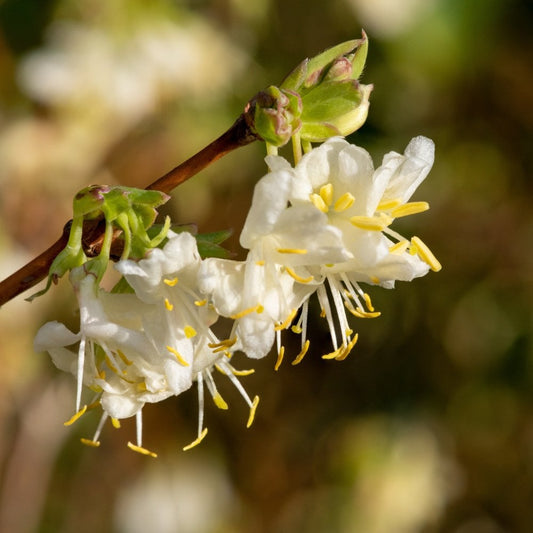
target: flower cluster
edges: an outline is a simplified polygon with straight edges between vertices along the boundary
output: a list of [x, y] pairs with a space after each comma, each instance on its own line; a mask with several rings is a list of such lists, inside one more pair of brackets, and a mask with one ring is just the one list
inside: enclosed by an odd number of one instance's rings
[[[351, 329], [348, 314], [360, 318], [379, 317], [361, 283], [393, 288], [395, 281], [409, 281], [441, 266], [420, 237], [406, 238], [390, 228], [394, 219], [425, 211], [429, 204], [409, 199], [431, 169], [434, 157], [434, 142], [424, 137], [414, 138], [402, 155], [391, 151], [376, 170], [367, 151], [335, 136], [305, 154], [294, 167], [280, 155], [267, 155], [268, 172], [256, 185], [252, 205], [240, 237], [241, 244], [248, 252], [245, 262], [212, 257], [202, 260], [194, 237], [188, 232], [167, 232], [163, 247], [150, 250], [142, 260], [122, 259], [115, 265], [130, 289], [126, 293], [107, 292], [99, 287], [98, 276], [85, 264], [72, 269], [70, 278], [80, 305], [80, 333], [74, 334], [57, 321], [44, 325], [36, 336], [35, 349], [49, 352], [57, 368], [74, 373], [77, 379], [76, 414], [66, 424], [72, 423], [91, 407], [100, 406], [104, 412], [93, 439], [82, 441], [97, 447], [100, 433], [107, 418], [117, 427], [120, 419], [136, 416], [138, 441], [127, 445], [135, 451], [155, 456], [142, 445], [142, 406], [178, 395], [197, 383], [199, 401], [198, 436], [185, 450], [199, 443], [208, 431], [204, 426], [204, 384], [219, 409], [228, 407], [216, 387], [213, 375], [217, 369], [238, 389], [250, 409], [248, 427], [252, 424], [259, 397], [251, 399], [237, 378], [252, 371], [237, 371], [230, 361], [237, 350], [254, 359], [266, 356], [276, 344], [278, 369], [284, 355], [282, 331], [288, 329], [301, 336], [301, 350], [292, 363], [299, 363], [311, 346], [306, 332], [310, 298], [315, 294], [329, 330], [332, 345], [321, 355], [327, 359], [345, 360], [357, 341], [357, 334]], [[220, 340], [210, 328], [220, 316], [233, 320], [230, 337]], [[83, 386], [91, 390], [93, 397], [85, 403]]]

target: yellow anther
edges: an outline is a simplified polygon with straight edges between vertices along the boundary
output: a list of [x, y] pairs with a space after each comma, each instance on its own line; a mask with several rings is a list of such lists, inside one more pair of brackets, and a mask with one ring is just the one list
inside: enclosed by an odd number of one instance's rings
[[328, 263], [324, 265], [326, 266], [325, 267], [331, 268], [335, 266], [335, 264], [333, 263]]
[[277, 253], [286, 254], [296, 254], [303, 255], [308, 253], [307, 249], [285, 248], [280, 248], [276, 250], [279, 252]]
[[334, 212], [340, 212], [344, 211], [348, 209], [355, 203], [355, 197], [351, 193], [347, 192], [341, 196], [337, 199], [334, 205]]
[[183, 446], [183, 451], [187, 451], [201, 443], [201, 442], [205, 437], [207, 435], [208, 429], [204, 428], [200, 435], [192, 442], [188, 445], [184, 447]]
[[145, 392], [147, 391], [147, 387], [145, 381], [144, 381], [137, 383], [136, 389], [137, 387], [138, 392]]
[[175, 286], [178, 282], [178, 278], [176, 277], [175, 277], [171, 279], [165, 279], [163, 280], [166, 285], [171, 287]]
[[120, 358], [123, 362], [125, 364], [128, 366], [132, 365], [134, 363], [130, 360], [126, 357], [126, 356], [121, 350], [117, 350], [117, 353]]
[[311, 193], [309, 197], [310, 202], [318, 209], [323, 213], [327, 213], [328, 211], [328, 207], [324, 201], [321, 196], [315, 193]]
[[230, 318], [234, 320], [239, 319], [245, 316], [254, 312], [256, 312], [259, 314], [263, 312], [264, 311], [264, 307], [260, 304], [256, 305], [256, 306], [248, 308], [235, 314], [230, 316]]
[[165, 304], [165, 306], [168, 311], [172, 311], [174, 307], [172, 303], [167, 299], [169, 298], [165, 298], [164, 302]]
[[324, 308], [321, 308], [320, 315], [318, 315], [322, 318], [325, 318], [326, 316], [326, 312]]
[[170, 346], [166, 346], [167, 350], [174, 355], [179, 363], [183, 366], [188, 367], [189, 363], [184, 359], [178, 351]]
[[401, 241], [400, 241], [389, 247], [389, 253], [398, 255], [402, 254], [406, 251], [409, 246], [409, 241], [405, 240]]
[[279, 368], [282, 362], [284, 356], [285, 348], [286, 347], [282, 346], [281, 347], [278, 354], [277, 360], [274, 368], [276, 372]]
[[310, 341], [308, 340], [307, 339], [301, 351], [297, 356], [292, 363], [292, 365], [295, 365], [301, 362], [308, 350], [310, 345]]
[[128, 441], [127, 445], [131, 450], [141, 454], [149, 456], [153, 458], [157, 458], [157, 454], [143, 447], [138, 446]]
[[441, 270], [442, 266], [424, 242], [418, 237], [414, 236], [411, 241], [415, 248], [416, 252], [423, 261], [427, 263], [430, 267], [432, 271], [437, 272]]
[[370, 296], [366, 293], [364, 293], [363, 296], [364, 300], [369, 311], [373, 312], [374, 310], [374, 309]]
[[381, 231], [392, 223], [392, 218], [382, 214], [379, 216], [354, 216], [349, 219], [351, 224], [360, 229], [371, 231]]
[[264, 266], [265, 264], [265, 260], [258, 260], [254, 263], [258, 266]]
[[100, 446], [100, 442], [84, 438], [80, 438], [81, 443], [87, 446], [94, 447], [98, 447]]
[[252, 403], [252, 407], [250, 409], [249, 417], [246, 426], [247, 428], [251, 427], [255, 417], [255, 413], [260, 399], [259, 396], [255, 396], [255, 397]]
[[213, 400], [216, 406], [220, 409], [226, 410], [228, 409], [228, 405], [219, 393], [218, 392], [213, 396]]
[[307, 283], [311, 282], [314, 278], [312, 275], [306, 278], [302, 278], [304, 277], [298, 275], [291, 267], [286, 266], [285, 268], [287, 272], [292, 278], [301, 283]]
[[194, 303], [195, 306], [200, 307], [205, 306], [207, 303], [207, 299], [203, 299], [205, 300], [195, 300]]
[[111, 417], [111, 421], [112, 425], [115, 429], [119, 429], [121, 426], [120, 422], [117, 418]]
[[107, 365], [111, 370], [113, 372], [117, 374], [119, 373], [118, 370], [113, 364], [107, 354], [106, 354], [104, 358]]
[[302, 333], [302, 329], [301, 326], [295, 325], [294, 324], [291, 328], [292, 332], [296, 334], [300, 334]]
[[237, 342], [237, 337], [233, 337], [235, 338], [227, 339], [223, 340], [217, 343], [208, 343], [208, 347], [212, 349], [213, 353], [218, 353], [226, 350], [232, 346]]
[[333, 186], [331, 183], [327, 183], [321, 187], [319, 192], [320, 196], [324, 202], [328, 207], [331, 205], [333, 196]]
[[378, 204], [377, 209], [377, 211], [386, 211], [394, 208], [400, 205], [403, 199], [399, 198], [395, 198], [395, 199], [384, 200]]
[[371, 312], [365, 311], [360, 307], [354, 308], [351, 306], [345, 305], [349, 312], [353, 315], [359, 318], [375, 318], [380, 316], [382, 312]]
[[345, 346], [341, 346], [341, 347], [334, 351], [330, 353], [322, 355], [322, 358], [330, 360], [331, 359], [335, 359], [339, 356], [342, 355], [343, 351], [345, 348]]
[[371, 282], [375, 284], [380, 284], [381, 282], [381, 281], [378, 277], [374, 276], [371, 276], [370, 279]]
[[244, 370], [240, 370], [232, 369], [232, 373], [236, 376], [247, 376], [252, 374], [255, 373], [255, 369]]
[[289, 327], [290, 324], [294, 318], [297, 312], [297, 310], [295, 307], [289, 314], [285, 320], [281, 323], [275, 326], [274, 328], [276, 331], [280, 331], [285, 329]]
[[348, 328], [345, 330], [345, 334], [348, 338], [351, 334], [352, 336], [353, 330], [349, 328]]
[[69, 426], [71, 425], [81, 417], [87, 410], [87, 405], [84, 405], [81, 409], [72, 416], [68, 421], [64, 422], [64, 426]]
[[107, 379], [106, 378], [106, 374], [104, 370], [102, 370], [98, 372], [98, 377], [103, 380]]
[[189, 339], [194, 337], [197, 335], [197, 331], [191, 326], [190, 325], [186, 325], [184, 329], [185, 336]]
[[392, 217], [397, 218], [415, 214], [425, 211], [429, 209], [429, 203], [421, 201], [419, 202], [412, 202], [401, 205], [391, 210], [390, 213]]
[[345, 347], [344, 351], [335, 358], [337, 361], [341, 361], [345, 359], [349, 354], [352, 350], [358, 340], [358, 334], [356, 334], [350, 343]]

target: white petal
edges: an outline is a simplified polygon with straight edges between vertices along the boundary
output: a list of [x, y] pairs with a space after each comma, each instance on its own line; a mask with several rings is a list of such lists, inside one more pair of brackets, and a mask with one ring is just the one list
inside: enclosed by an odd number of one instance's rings
[[46, 351], [52, 348], [68, 346], [75, 344], [80, 340], [81, 336], [79, 333], [75, 334], [68, 329], [65, 325], [56, 321], [52, 321], [45, 324], [39, 329], [34, 340], [34, 350], [38, 352]]
[[104, 392], [101, 398], [101, 403], [102, 409], [112, 417], [118, 419], [128, 418], [136, 414], [144, 405], [144, 403], [138, 399], [132, 394], [116, 394]]

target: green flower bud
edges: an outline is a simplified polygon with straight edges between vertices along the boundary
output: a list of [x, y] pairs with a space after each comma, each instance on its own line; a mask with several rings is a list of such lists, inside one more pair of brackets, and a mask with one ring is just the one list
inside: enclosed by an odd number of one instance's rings
[[286, 144], [301, 127], [300, 117], [302, 110], [302, 103], [299, 95], [290, 90], [284, 90], [274, 86], [271, 86], [260, 92], [250, 101], [245, 110], [245, 118], [252, 131], [268, 143], [278, 147]]

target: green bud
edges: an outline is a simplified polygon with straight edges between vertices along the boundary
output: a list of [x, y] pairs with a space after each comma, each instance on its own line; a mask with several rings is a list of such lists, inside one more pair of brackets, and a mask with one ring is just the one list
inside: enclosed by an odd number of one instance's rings
[[245, 110], [245, 117], [251, 130], [268, 143], [278, 147], [286, 144], [301, 127], [300, 117], [302, 110], [302, 103], [299, 95], [290, 90], [284, 90], [274, 86], [271, 86], [260, 92], [250, 101]]

